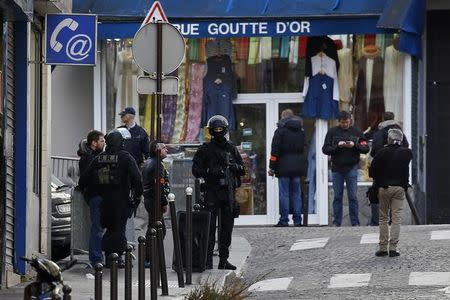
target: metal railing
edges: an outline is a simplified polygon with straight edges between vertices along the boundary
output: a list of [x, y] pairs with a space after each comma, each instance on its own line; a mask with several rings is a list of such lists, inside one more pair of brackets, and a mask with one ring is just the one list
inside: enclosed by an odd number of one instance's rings
[[64, 182], [64, 179], [71, 179], [75, 183], [77, 183], [79, 178], [79, 165], [78, 167], [79, 158], [70, 157], [56, 156], [51, 156], [52, 174]]

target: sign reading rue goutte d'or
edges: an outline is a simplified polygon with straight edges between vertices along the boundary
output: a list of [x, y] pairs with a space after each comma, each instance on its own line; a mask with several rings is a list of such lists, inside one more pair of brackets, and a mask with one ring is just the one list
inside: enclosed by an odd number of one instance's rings
[[247, 22], [210, 22], [184, 23], [174, 22], [173, 25], [185, 36], [244, 36], [259, 36], [282, 35], [288, 33], [293, 34], [310, 33], [310, 27], [311, 25], [309, 21], [293, 21], [281, 22], [283, 21], [271, 22], [267, 21], [261, 22], [256, 21], [254, 22], [249, 21]]

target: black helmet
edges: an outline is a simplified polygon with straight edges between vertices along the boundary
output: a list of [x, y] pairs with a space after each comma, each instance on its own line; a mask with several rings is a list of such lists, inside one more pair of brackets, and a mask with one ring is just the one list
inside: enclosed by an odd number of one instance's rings
[[131, 134], [130, 133], [127, 129], [122, 127], [122, 128], [113, 129], [112, 131], [107, 134], [106, 139], [106, 145], [110, 147], [122, 147], [123, 145], [123, 140], [131, 138]]
[[[228, 131], [229, 124], [228, 123], [227, 119], [221, 115], [213, 115], [208, 121], [207, 126], [209, 130], [209, 132], [214, 138], [223, 137], [225, 136]], [[222, 130], [217, 130], [217, 128], [222, 128]]]

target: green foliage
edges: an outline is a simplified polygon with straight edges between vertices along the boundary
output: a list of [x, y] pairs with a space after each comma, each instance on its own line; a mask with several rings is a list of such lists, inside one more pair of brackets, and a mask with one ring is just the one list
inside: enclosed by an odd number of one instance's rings
[[255, 283], [262, 280], [269, 275], [273, 271], [269, 271], [268, 273], [261, 275], [257, 276], [254, 280], [248, 281], [240, 277], [237, 277], [234, 272], [230, 273], [227, 277], [224, 285], [222, 290], [216, 280], [212, 281], [209, 278], [203, 282], [197, 287], [190, 292], [185, 298], [185, 300], [240, 300], [245, 299], [251, 295], [249, 288]]
[[210, 281], [209, 279], [205, 281], [199, 286], [192, 290], [185, 298], [187, 300], [239, 300], [247, 298], [251, 294], [247, 289], [254, 283], [247, 283], [242, 278], [234, 277], [227, 281], [221, 290], [217, 282], [218, 281]]

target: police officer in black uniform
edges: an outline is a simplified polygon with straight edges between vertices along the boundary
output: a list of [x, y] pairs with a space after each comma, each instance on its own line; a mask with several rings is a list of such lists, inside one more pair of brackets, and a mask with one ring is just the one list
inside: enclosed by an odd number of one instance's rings
[[192, 169], [193, 175], [197, 178], [203, 177], [205, 181], [205, 208], [211, 212], [211, 217], [208, 246], [206, 265], [207, 270], [212, 268], [212, 258], [215, 241], [216, 221], [219, 213], [221, 218], [219, 233], [219, 253], [220, 261], [218, 267], [220, 269], [225, 269], [236, 270], [235, 266], [228, 262], [229, 252], [229, 247], [231, 244], [232, 232], [234, 224], [234, 218], [239, 216], [239, 206], [235, 199], [235, 189], [240, 186], [240, 176], [245, 174], [242, 158], [236, 147], [227, 140], [226, 136], [229, 127], [227, 119], [220, 115], [215, 115], [209, 119], [207, 126], [212, 137], [211, 142], [202, 144], [194, 155]]
[[149, 157], [149, 138], [147, 133], [144, 128], [143, 128], [136, 123], [135, 120], [136, 110], [132, 107], [126, 107], [123, 111], [119, 113], [119, 114], [124, 125], [123, 125], [118, 128], [127, 128], [131, 135], [131, 138], [125, 141], [125, 150], [129, 152], [134, 158], [136, 162], [139, 167], [143, 164], [144, 160]]
[[[129, 138], [130, 133], [125, 128], [112, 130], [106, 137], [106, 150], [95, 158], [84, 173], [80, 176], [79, 185], [82, 187], [88, 187], [99, 192], [103, 200], [101, 204], [101, 224], [106, 230], [102, 240], [102, 248], [107, 258], [114, 252], [121, 256], [125, 250], [127, 242], [125, 236], [125, 230], [127, 219], [139, 201], [143, 191], [141, 175], [135, 160], [128, 152], [124, 150], [124, 136]], [[123, 260], [119, 260], [119, 268], [124, 266]], [[134, 197], [130, 200], [130, 192], [132, 189]], [[109, 266], [110, 262], [108, 260], [105, 266]]]

